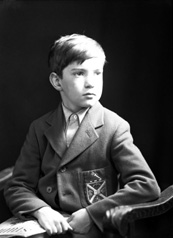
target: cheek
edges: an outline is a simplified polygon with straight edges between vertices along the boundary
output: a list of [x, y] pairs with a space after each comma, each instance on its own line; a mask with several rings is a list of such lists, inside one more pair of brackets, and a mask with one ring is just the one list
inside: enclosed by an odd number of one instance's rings
[[84, 80], [80, 79], [78, 79], [74, 82], [73, 87], [76, 91], [81, 91], [84, 87]]
[[102, 94], [103, 88], [103, 79], [99, 85], [99, 99], [100, 99]]
[[98, 90], [102, 90], [103, 86], [103, 79], [99, 79], [97, 82], [97, 85], [96, 85], [98, 89]]

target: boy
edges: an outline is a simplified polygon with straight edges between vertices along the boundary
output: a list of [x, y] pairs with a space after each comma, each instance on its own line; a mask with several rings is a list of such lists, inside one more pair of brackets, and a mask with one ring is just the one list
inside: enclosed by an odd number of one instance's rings
[[[51, 69], [50, 82], [55, 89], [60, 92], [62, 101], [56, 110], [51, 112], [36, 120], [31, 125], [27, 137], [15, 166], [13, 178], [4, 193], [7, 203], [14, 215], [23, 218], [30, 215], [36, 218], [42, 227], [46, 229], [48, 235], [58, 234], [62, 237], [86, 237], [95, 238], [103, 236], [102, 220], [107, 210], [115, 206], [145, 202], [158, 198], [160, 190], [154, 176], [139, 150], [134, 144], [130, 131], [129, 124], [115, 113], [103, 107], [99, 102], [102, 93], [103, 81], [103, 70], [105, 62], [105, 54], [101, 46], [94, 40], [83, 35], [73, 34], [62, 37], [56, 41], [50, 51], [49, 60]], [[62, 214], [69, 214], [67, 218]]]

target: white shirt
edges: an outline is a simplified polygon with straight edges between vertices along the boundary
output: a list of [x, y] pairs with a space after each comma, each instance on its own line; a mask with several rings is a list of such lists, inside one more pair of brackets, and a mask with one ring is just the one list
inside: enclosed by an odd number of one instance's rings
[[62, 102], [62, 106], [65, 118], [66, 124], [65, 129], [65, 133], [67, 146], [68, 148], [70, 144], [80, 125], [87, 112], [89, 108], [85, 108], [75, 113], [74, 113], [64, 106]]

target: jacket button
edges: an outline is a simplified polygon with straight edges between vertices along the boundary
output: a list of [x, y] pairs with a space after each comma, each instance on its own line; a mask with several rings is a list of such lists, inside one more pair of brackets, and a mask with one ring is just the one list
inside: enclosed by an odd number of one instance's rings
[[62, 167], [60, 171], [62, 172], [62, 173], [66, 171], [66, 167]]
[[51, 193], [52, 191], [52, 187], [48, 186], [46, 190], [47, 190], [47, 193]]

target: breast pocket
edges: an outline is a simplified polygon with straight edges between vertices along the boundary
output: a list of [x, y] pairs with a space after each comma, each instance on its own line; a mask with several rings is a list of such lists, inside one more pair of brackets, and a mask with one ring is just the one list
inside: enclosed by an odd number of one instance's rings
[[[82, 178], [83, 187], [84, 197], [86, 201], [85, 204], [92, 204], [105, 198], [106, 196], [107, 198], [107, 186], [106, 182], [105, 169], [103, 168], [99, 169], [81, 172]], [[83, 204], [83, 201], [82, 202]]]

